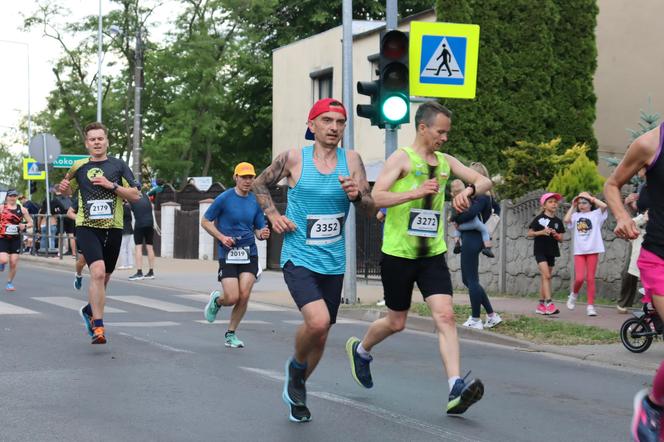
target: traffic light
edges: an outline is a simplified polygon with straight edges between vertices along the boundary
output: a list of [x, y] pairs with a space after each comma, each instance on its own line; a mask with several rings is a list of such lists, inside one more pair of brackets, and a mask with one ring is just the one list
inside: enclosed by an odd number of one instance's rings
[[375, 81], [366, 82], [358, 81], [357, 84], [357, 92], [360, 94], [369, 96], [371, 100], [371, 104], [358, 104], [356, 108], [358, 116], [361, 117], [370, 119], [372, 126], [379, 126], [379, 108], [380, 104], [379, 89], [379, 80]]
[[408, 37], [406, 33], [397, 30], [383, 31], [380, 35], [380, 45], [377, 74], [379, 79], [372, 81], [357, 81], [357, 90], [359, 94], [370, 96], [370, 104], [359, 104], [356, 108], [358, 116], [370, 119], [372, 125], [384, 128], [388, 125], [395, 126], [409, 122], [410, 105], [408, 59]]
[[410, 106], [408, 52], [408, 35], [402, 31], [394, 30], [381, 32], [380, 39], [379, 70], [379, 106], [378, 110], [379, 118], [379, 128], [389, 124], [395, 126], [409, 122]]

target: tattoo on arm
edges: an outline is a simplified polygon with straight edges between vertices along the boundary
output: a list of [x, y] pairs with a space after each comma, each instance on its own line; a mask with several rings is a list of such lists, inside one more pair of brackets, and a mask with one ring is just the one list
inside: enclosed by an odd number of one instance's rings
[[267, 216], [277, 212], [277, 211], [268, 189], [276, 186], [279, 181], [288, 176], [289, 171], [285, 168], [288, 160], [289, 151], [286, 151], [276, 157], [270, 165], [258, 176], [253, 185], [252, 189], [256, 197], [259, 204]]

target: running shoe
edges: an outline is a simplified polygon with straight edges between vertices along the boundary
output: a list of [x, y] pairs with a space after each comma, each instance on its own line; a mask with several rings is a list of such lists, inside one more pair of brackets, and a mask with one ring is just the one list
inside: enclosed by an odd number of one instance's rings
[[547, 312], [545, 304], [542, 302], [540, 302], [537, 307], [535, 311], [535, 313], [545, 315], [547, 314]]
[[106, 344], [107, 340], [105, 336], [105, 332], [104, 327], [95, 327], [93, 330], [93, 334], [91, 342], [93, 344]]
[[299, 406], [288, 403], [287, 404], [289, 407], [289, 420], [298, 423], [302, 423], [311, 421], [311, 414], [309, 410], [306, 406]]
[[386, 304], [385, 299], [383, 299], [379, 301], [375, 304], [378, 306], [385, 306]]
[[587, 313], [587, 316], [597, 316], [597, 314], [596, 310], [593, 305], [589, 304], [586, 309]]
[[616, 305], [616, 308], [619, 314], [627, 314], [629, 310], [626, 308], [619, 305]]
[[235, 333], [230, 333], [225, 336], [225, 345], [226, 347], [235, 348], [242, 348], [245, 346], [244, 345], [243, 341], [239, 340], [236, 335]]
[[570, 293], [566, 305], [569, 310], [574, 310], [578, 295], [574, 294], [575, 293]]
[[357, 353], [357, 348], [361, 342], [357, 337], [350, 337], [346, 343], [346, 351], [349, 359], [352, 375], [358, 384], [366, 388], [373, 388], [373, 383], [370, 368], [370, 364], [373, 358], [365, 359]]
[[546, 309], [546, 313], [547, 315], [551, 315], [560, 313], [559, 309], [555, 306], [555, 305], [552, 301], [548, 303], [547, 303], [545, 307]]
[[494, 313], [493, 316], [487, 316], [486, 322], [484, 324], [484, 328], [490, 328], [495, 326], [502, 322], [502, 319], [498, 313]]
[[80, 290], [82, 286], [82, 275], [79, 275], [75, 274], [74, 285], [74, 286], [76, 290]]
[[287, 405], [293, 405], [307, 408], [306, 407], [306, 397], [305, 374], [306, 370], [295, 368], [292, 363], [292, 358], [290, 358], [286, 361], [285, 370], [285, 379], [282, 398]]
[[94, 333], [92, 323], [93, 318], [85, 312], [85, 307], [87, 306], [84, 306], [79, 309], [79, 313], [84, 322], [85, 327], [87, 332], [90, 337], [94, 337]]
[[472, 405], [482, 398], [484, 391], [483, 383], [478, 379], [473, 379], [466, 383], [465, 379], [470, 375], [470, 371], [463, 379], [457, 379], [448, 397], [447, 414], [462, 414]]
[[490, 258], [494, 258], [495, 256], [491, 248], [490, 247], [486, 247], [486, 248], [481, 249], [481, 253], [486, 256]]
[[7, 282], [6, 287], [6, 291], [15, 291], [16, 289], [13, 284], [12, 282]]
[[473, 318], [472, 316], [468, 316], [470, 317], [462, 324], [462, 326], [479, 330], [483, 330], [484, 326], [480, 318]]
[[128, 279], [131, 281], [139, 280], [143, 280], [144, 278], [144, 274], [143, 276], [142, 272], [138, 272], [133, 275], [131, 275]]
[[204, 310], [204, 314], [205, 318], [209, 323], [213, 323], [220, 308], [216, 301], [221, 295], [219, 291], [215, 290], [210, 293], [210, 297], [208, 302]]
[[2, 272], [5, 270], [5, 266], [6, 264], [5, 263], [1, 263], [0, 266], [0, 272]]
[[634, 414], [633, 414], [631, 430], [634, 441], [639, 442], [657, 442], [659, 439], [660, 425], [661, 427], [662, 412], [661, 408], [653, 406], [647, 398], [648, 394], [648, 390], [644, 389], [635, 394], [633, 405]]
[[151, 270], [146, 274], [144, 275], [144, 279], [155, 279], [155, 276], [152, 270]]

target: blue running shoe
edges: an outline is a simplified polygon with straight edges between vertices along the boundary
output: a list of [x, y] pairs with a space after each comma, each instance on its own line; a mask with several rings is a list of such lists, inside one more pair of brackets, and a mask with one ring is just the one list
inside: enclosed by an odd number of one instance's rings
[[205, 308], [204, 313], [205, 318], [209, 323], [213, 323], [220, 308], [216, 301], [221, 295], [219, 291], [215, 290], [210, 293], [210, 297], [208, 302]]
[[478, 379], [473, 379], [466, 383], [465, 379], [470, 375], [470, 371], [463, 379], [457, 379], [448, 397], [447, 414], [462, 414], [472, 405], [482, 398], [484, 391], [483, 383]]
[[80, 290], [82, 286], [82, 275], [79, 275], [75, 274], [74, 285], [74, 286], [76, 290]]
[[294, 367], [292, 363], [292, 358], [290, 358], [286, 361], [285, 370], [285, 379], [282, 398], [286, 404], [298, 406], [306, 406], [306, 396], [305, 377], [306, 369], [299, 369]]
[[291, 422], [302, 423], [311, 421], [311, 414], [309, 410], [306, 406], [299, 406], [288, 403], [289, 409], [289, 419]]
[[92, 325], [92, 317], [85, 313], [85, 306], [83, 306], [79, 311], [79, 313], [84, 322], [85, 327], [87, 332], [90, 337], [94, 337], [94, 333]]
[[357, 352], [357, 348], [361, 342], [357, 337], [350, 337], [346, 343], [346, 351], [349, 359], [352, 375], [358, 384], [366, 388], [373, 388], [373, 383], [370, 368], [370, 364], [373, 358], [368, 360], [361, 357]]
[[16, 289], [13, 284], [12, 282], [7, 282], [6, 287], [6, 291], [15, 291]]
[[649, 390], [645, 389], [638, 392], [634, 398], [634, 411], [631, 429], [633, 440], [639, 442], [656, 442], [660, 440], [659, 437], [662, 414], [662, 410], [654, 407], [647, 398]]

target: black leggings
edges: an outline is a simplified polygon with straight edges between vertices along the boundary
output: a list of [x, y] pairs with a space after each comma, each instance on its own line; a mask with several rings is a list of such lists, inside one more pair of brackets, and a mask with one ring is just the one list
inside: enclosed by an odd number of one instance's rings
[[484, 306], [487, 314], [492, 314], [493, 310], [492, 306], [486, 293], [479, 281], [479, 256], [480, 252], [484, 246], [481, 235], [478, 231], [461, 231], [461, 237], [462, 241], [461, 262], [462, 279], [463, 283], [468, 289], [471, 303], [472, 317], [479, 318], [481, 311], [481, 306]]

